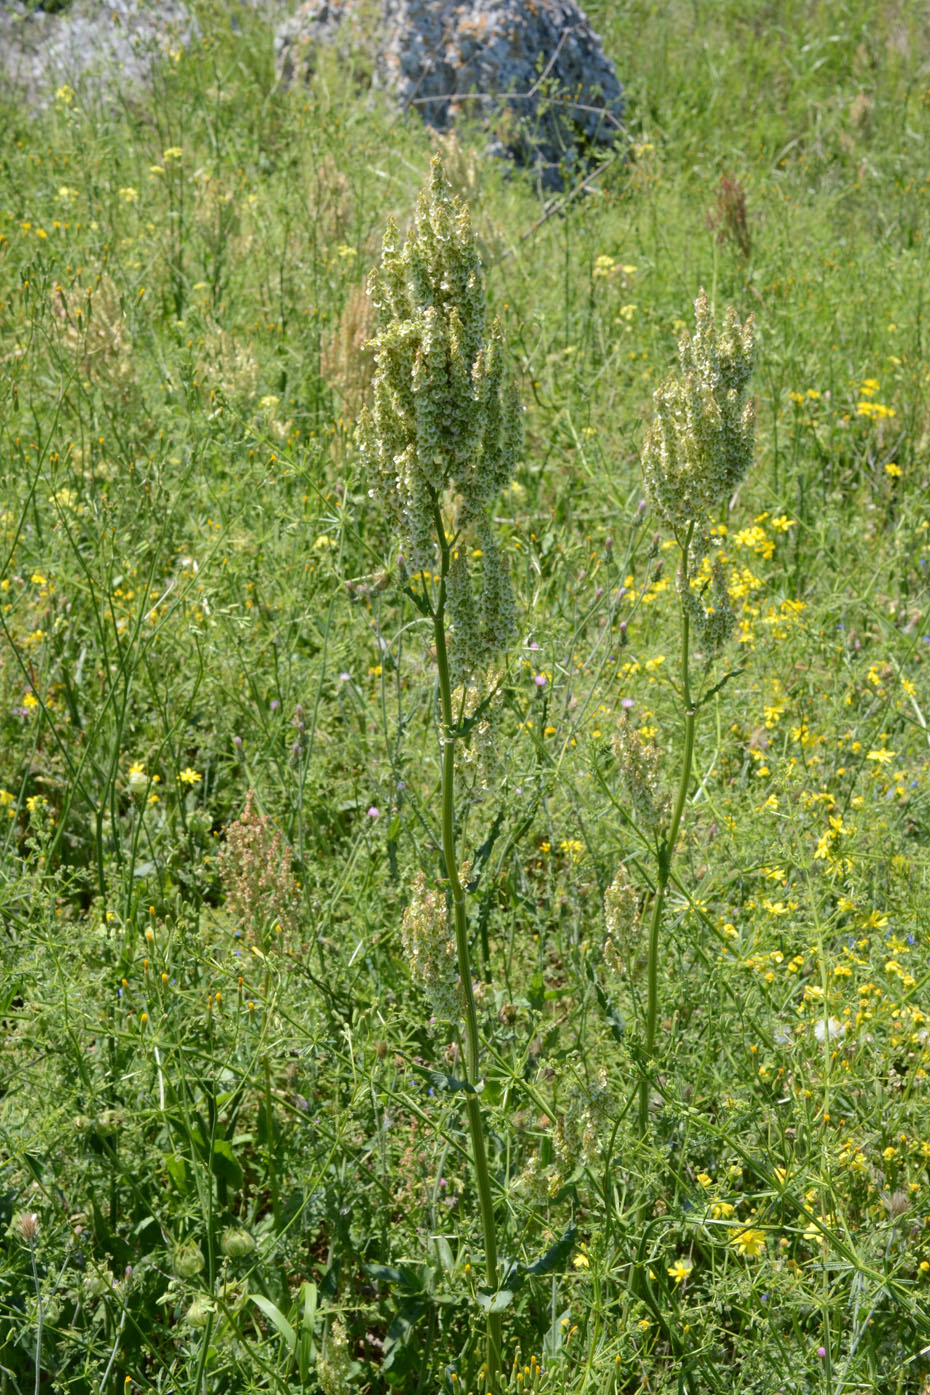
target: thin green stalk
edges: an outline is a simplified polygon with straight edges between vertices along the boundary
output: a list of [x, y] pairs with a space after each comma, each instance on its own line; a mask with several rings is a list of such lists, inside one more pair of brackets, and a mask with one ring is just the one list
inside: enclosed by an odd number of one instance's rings
[[[658, 946], [666, 892], [671, 873], [673, 856], [690, 782], [693, 755], [696, 715], [690, 688], [690, 623], [688, 611], [683, 603], [681, 613], [681, 694], [685, 718], [685, 735], [679, 784], [670, 824], [658, 850], [658, 874], [649, 932], [647, 979], [647, 1004], [644, 1070], [640, 1081], [639, 1094], [638, 1133], [642, 1139], [647, 1132], [650, 1082], [645, 1067], [652, 1058], [655, 1046], [658, 1011]], [[685, 596], [689, 584], [688, 561], [694, 526], [691, 522], [684, 543], [679, 542], [682, 552], [682, 585]]]
[[[689, 553], [699, 518], [706, 527], [715, 513], [724, 511], [736, 485], [751, 463], [754, 434], [754, 407], [747, 390], [753, 359], [753, 318], [741, 325], [732, 307], [726, 311], [724, 332], [718, 334], [707, 295], [702, 289], [695, 303], [695, 336], [684, 333], [679, 342], [680, 375], [672, 373], [653, 395], [657, 411], [644, 441], [642, 455], [646, 493], [671, 528], [682, 554], [681, 587], [681, 695], [685, 728], [678, 792], [671, 821], [657, 848], [658, 874], [649, 935], [647, 1011], [644, 1060], [639, 1089], [639, 1138], [647, 1130], [651, 1065], [655, 1044], [658, 1009], [658, 940], [677, 837], [690, 783], [696, 715], [690, 688], [689, 654], [690, 632]], [[726, 639], [728, 608], [707, 629], [712, 648]], [[718, 593], [724, 584], [718, 567], [711, 584], [717, 588], [716, 601], [727, 601]], [[708, 623], [717, 606], [703, 612]], [[695, 418], [695, 396], [701, 404]]]
[[[458, 968], [464, 1000], [466, 1037], [465, 1078], [471, 1088], [465, 1095], [485, 1249], [486, 1279], [492, 1294], [498, 1286], [498, 1267], [496, 1230], [482, 1114], [478, 1095], [473, 1091], [480, 1079], [479, 1035], [473, 988], [464, 890], [461, 883], [455, 845], [454, 786], [455, 737], [453, 730], [452, 691], [445, 625], [446, 584], [449, 565], [449, 549], [438, 503], [434, 502], [434, 513], [441, 558], [438, 600], [433, 616], [440, 700], [442, 756], [441, 768], [442, 834], [443, 859], [452, 899]], [[489, 1312], [487, 1338], [487, 1387], [496, 1391], [501, 1367], [501, 1314]]]
[[37, 1268], [35, 1238], [34, 1233], [29, 1241], [31, 1265], [37, 1301], [36, 1345], [34, 1366], [35, 1376], [35, 1395], [39, 1395], [41, 1382], [44, 1315], [41, 1287]]
[[268, 1163], [272, 1201], [272, 1209], [276, 1233], [280, 1233], [281, 1225], [280, 1189], [277, 1164], [274, 1115], [270, 1059], [266, 1053], [263, 1060], [265, 1095], [264, 1107], [265, 1111], [266, 1155]]

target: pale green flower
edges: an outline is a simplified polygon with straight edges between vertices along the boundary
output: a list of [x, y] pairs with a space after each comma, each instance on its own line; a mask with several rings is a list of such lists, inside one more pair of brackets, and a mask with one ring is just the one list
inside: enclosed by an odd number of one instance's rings
[[[429, 183], [419, 197], [412, 227], [401, 248], [396, 226], [389, 221], [380, 264], [369, 279], [370, 294], [379, 314], [379, 327], [370, 344], [375, 360], [372, 407], [361, 415], [356, 437], [371, 475], [371, 494], [382, 501], [403, 537], [406, 569], [413, 574], [436, 570], [439, 532], [451, 523], [454, 549], [448, 587], [454, 651], [458, 670], [470, 670], [509, 638], [516, 624], [509, 580], [488, 515], [489, 505], [511, 478], [521, 442], [520, 412], [514, 389], [505, 381], [503, 335], [498, 321], [487, 327], [481, 268], [467, 208], [449, 192], [438, 156], [432, 162]], [[473, 595], [469, 559], [474, 551], [481, 555], [479, 595]]]
[[335, 1318], [323, 1343], [323, 1350], [317, 1355], [316, 1370], [317, 1379], [325, 1395], [347, 1395], [350, 1388], [350, 1379], [352, 1364], [348, 1344], [348, 1335], [345, 1323], [339, 1318]]
[[647, 493], [666, 523], [680, 534], [693, 522], [700, 539], [709, 521], [721, 513], [750, 465], [754, 441], [754, 406], [746, 391], [752, 369], [754, 342], [752, 317], [741, 326], [732, 307], [728, 309], [719, 333], [704, 290], [695, 301], [695, 330], [692, 338], [685, 329], [679, 342], [679, 373], [672, 373], [654, 393], [655, 418], [643, 445], [643, 465]]
[[459, 1016], [458, 968], [455, 942], [451, 935], [445, 897], [441, 892], [427, 888], [425, 874], [421, 871], [417, 874], [411, 899], [403, 914], [401, 934], [403, 948], [414, 980], [430, 1002], [437, 1017], [446, 1021], [457, 1021]]
[[658, 750], [652, 743], [644, 739], [632, 725], [628, 718], [624, 717], [617, 730], [612, 743], [620, 778], [631, 804], [636, 822], [646, 832], [657, 833], [668, 818], [669, 807], [668, 795], [660, 787], [660, 759]]

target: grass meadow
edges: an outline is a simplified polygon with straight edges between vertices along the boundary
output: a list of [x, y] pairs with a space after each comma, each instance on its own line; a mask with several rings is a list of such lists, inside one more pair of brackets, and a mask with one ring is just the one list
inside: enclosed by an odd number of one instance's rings
[[[449, 181], [467, 203], [524, 410], [525, 446], [493, 517], [516, 597], [518, 627], [460, 752], [455, 834], [463, 861], [499, 1285], [488, 1288], [457, 1033], [436, 1019], [411, 970], [401, 931], [419, 873], [442, 894], [435, 656], [353, 434], [371, 389], [373, 316], [365, 288], [390, 214], [405, 231], [436, 145], [422, 126], [359, 94], [334, 62], [301, 91], [275, 87], [270, 29], [201, 4], [203, 40], [160, 67], [153, 90], [100, 111], [90, 95], [64, 87], [45, 111], [0, 106], [0, 1381], [2, 1395], [483, 1392], [487, 1312], [502, 1330], [500, 1391], [550, 1395], [727, 1392], [918, 1395], [930, 1388], [930, 682], [930, 392], [927, 355], [930, 212], [930, 21], [907, 0], [595, 2], [588, 12], [627, 89], [627, 132], [616, 157], [586, 189], [539, 197], [530, 176], [483, 159], [466, 132], [443, 149]], [[622, 724], [659, 749], [659, 780], [673, 786], [681, 762], [680, 623], [672, 539], [645, 499], [640, 453], [653, 402], [702, 286], [715, 310], [755, 316], [755, 458], [718, 529], [737, 629], [706, 676], [655, 960], [643, 923], [656, 894], [655, 850], [631, 813], [613, 749]], [[630, 913], [608, 932], [603, 900], [623, 869]], [[657, 970], [658, 1017], [648, 1052], [649, 970]]]

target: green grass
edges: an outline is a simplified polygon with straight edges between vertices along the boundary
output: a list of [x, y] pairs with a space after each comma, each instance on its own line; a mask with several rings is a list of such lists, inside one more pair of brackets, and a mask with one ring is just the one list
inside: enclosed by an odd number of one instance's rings
[[[633, 3], [589, 8], [627, 90], [630, 151], [548, 218], [527, 180], [459, 149], [448, 165], [468, 199], [526, 404], [526, 455], [497, 513], [521, 613], [494, 714], [499, 764], [458, 799], [486, 1068], [483, 1093], [500, 1248], [512, 1271], [503, 1323], [508, 1392], [923, 1392], [930, 1348], [930, 1018], [928, 382], [925, 315], [930, 137], [930, 30], [914, 5]], [[351, 433], [369, 381], [363, 289], [389, 213], [407, 222], [433, 149], [424, 130], [358, 98], [334, 65], [306, 92], [275, 88], [270, 34], [244, 13], [239, 34], [203, 7], [204, 42], [160, 71], [154, 94], [102, 119], [80, 92], [40, 115], [0, 110], [0, 954], [0, 1392], [479, 1391], [482, 1242], [454, 1044], [435, 1031], [401, 953], [400, 923], [417, 868], [439, 874], [434, 672], [422, 628], [393, 571], [397, 544], [368, 491]], [[646, 931], [604, 953], [603, 895], [622, 863], [645, 906], [654, 871], [629, 821], [610, 748], [624, 699], [678, 769], [677, 606], [664, 538], [642, 512], [639, 450], [651, 403], [699, 288], [757, 321], [757, 460], [732, 504], [726, 544], [741, 628], [721, 663], [733, 675], [702, 713], [663, 933], [656, 1057], [643, 1063]], [[636, 1136], [641, 1069], [652, 1079], [647, 1138]]]

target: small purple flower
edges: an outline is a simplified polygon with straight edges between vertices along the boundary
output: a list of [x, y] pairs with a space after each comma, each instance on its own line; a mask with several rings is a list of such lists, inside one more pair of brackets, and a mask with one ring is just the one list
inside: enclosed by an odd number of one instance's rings
[[233, 743], [236, 748], [239, 749], [243, 746], [243, 740], [241, 736], [235, 735], [233, 738]]
[[600, 586], [597, 586], [594, 594], [596, 599], [600, 599], [603, 594], [604, 588]]
[[538, 651], [539, 645], [537, 641], [533, 640], [528, 643], [528, 649], [532, 651]]
[[538, 688], [542, 688], [547, 684], [547, 679], [545, 675], [541, 673], [539, 673], [534, 676], [534, 683]]
[[346, 682], [351, 681], [351, 675], [345, 671], [341, 671], [338, 676], [341, 681]]
[[380, 811], [378, 807], [372, 804], [367, 811], [369, 817], [373, 819], [378, 819], [380, 816]]
[[817, 1355], [820, 1359], [824, 1359], [827, 1354], [825, 1346], [819, 1346], [817, 1349]]
[[280, 700], [277, 698], [272, 698], [269, 705], [271, 711], [276, 711], [280, 706]]
[[621, 707], [627, 710], [632, 709], [635, 705], [634, 699], [625, 696], [621, 701]]

